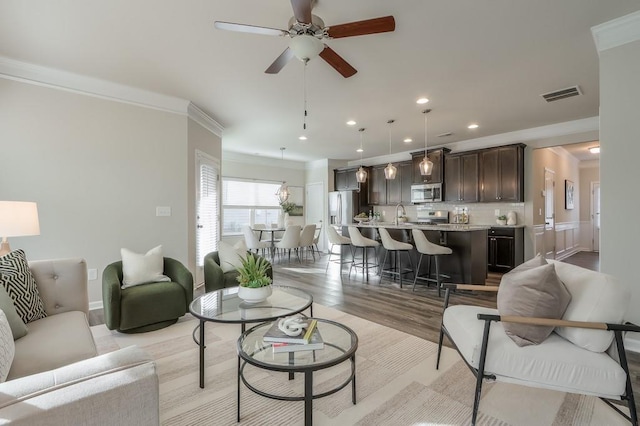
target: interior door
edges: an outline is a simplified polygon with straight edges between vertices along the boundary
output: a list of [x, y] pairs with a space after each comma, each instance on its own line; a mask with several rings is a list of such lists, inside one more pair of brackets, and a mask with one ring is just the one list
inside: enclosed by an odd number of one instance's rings
[[213, 251], [217, 251], [217, 243], [219, 240], [220, 230], [220, 170], [218, 161], [211, 157], [200, 151], [196, 151], [196, 264], [195, 283], [196, 287], [204, 283], [204, 273], [203, 268], [205, 255]]
[[592, 182], [591, 195], [591, 219], [593, 232], [592, 247], [592, 251], [599, 251], [600, 223], [600, 182]]
[[545, 210], [544, 246], [545, 258], [550, 259], [555, 259], [555, 172], [549, 169], [545, 168], [544, 178], [545, 182], [544, 200]]
[[[325, 223], [327, 219], [324, 216], [325, 209], [324, 204], [325, 197], [324, 194], [324, 185], [321, 181], [317, 183], [311, 183], [306, 185], [305, 198], [306, 209], [305, 210], [305, 224], [315, 224], [319, 226]], [[324, 229], [321, 229], [320, 236], [318, 243], [319, 250], [323, 251], [325, 246], [324, 241]]]

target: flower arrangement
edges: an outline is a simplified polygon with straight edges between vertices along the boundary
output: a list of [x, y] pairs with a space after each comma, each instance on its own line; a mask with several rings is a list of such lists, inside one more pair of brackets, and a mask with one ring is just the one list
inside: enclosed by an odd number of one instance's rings
[[269, 262], [264, 257], [255, 256], [251, 254], [246, 254], [248, 256], [241, 258], [242, 267], [236, 268], [239, 274], [237, 280], [239, 283], [240, 287], [257, 288], [269, 286], [272, 282], [272, 279], [266, 274], [270, 266]]
[[285, 213], [290, 213], [296, 208], [296, 204], [292, 202], [284, 202], [280, 204], [280, 205], [282, 209]]

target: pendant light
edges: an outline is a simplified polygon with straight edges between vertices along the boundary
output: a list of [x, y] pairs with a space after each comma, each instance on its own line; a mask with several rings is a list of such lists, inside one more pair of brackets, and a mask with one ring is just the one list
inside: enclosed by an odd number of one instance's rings
[[426, 109], [421, 112], [424, 114], [424, 121], [425, 131], [424, 135], [425, 141], [425, 155], [423, 160], [419, 163], [419, 167], [421, 175], [426, 176], [431, 176], [433, 168], [433, 163], [428, 159], [427, 146], [427, 115], [432, 109]]
[[[290, 195], [289, 189], [284, 180], [281, 185], [278, 189], [275, 194], [278, 198], [279, 204], [282, 204], [287, 201]], [[283, 160], [284, 151], [286, 148], [284, 147], [280, 147], [281, 153], [281, 159]]]
[[[386, 168], [384, 169], [385, 177], [388, 180], [392, 180], [396, 178], [397, 173], [397, 169], [390, 161]], [[392, 151], [391, 127], [395, 120], [392, 119], [387, 121], [389, 133], [389, 155], [391, 155]]]
[[362, 183], [366, 182], [367, 176], [367, 171], [363, 169], [362, 163], [363, 141], [363, 133], [365, 130], [365, 128], [361, 128], [359, 129], [360, 135], [360, 148], [359, 150], [361, 159], [360, 163], [360, 167], [356, 173], [356, 178], [358, 183]]

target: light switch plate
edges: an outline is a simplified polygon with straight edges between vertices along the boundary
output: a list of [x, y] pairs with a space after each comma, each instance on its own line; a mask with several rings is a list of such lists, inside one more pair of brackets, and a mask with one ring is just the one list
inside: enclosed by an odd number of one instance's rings
[[500, 216], [500, 209], [495, 209], [495, 215], [496, 217]]
[[171, 207], [167, 206], [157, 206], [156, 209], [156, 216], [159, 217], [166, 217], [171, 216]]
[[89, 281], [96, 280], [97, 278], [97, 269], [88, 269], [88, 279]]

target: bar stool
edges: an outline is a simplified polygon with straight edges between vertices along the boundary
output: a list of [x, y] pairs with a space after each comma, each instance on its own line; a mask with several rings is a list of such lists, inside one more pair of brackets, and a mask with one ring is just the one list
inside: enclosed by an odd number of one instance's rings
[[[352, 251], [352, 264], [350, 268], [349, 273], [351, 272], [351, 268], [360, 266], [361, 265], [363, 269], [363, 274], [366, 274], [366, 279], [368, 282], [369, 276], [369, 272], [368, 249], [373, 248], [376, 261], [374, 265], [378, 269], [377, 254], [377, 248], [380, 244], [375, 240], [364, 237], [360, 232], [357, 227], [349, 226], [348, 231], [351, 239]], [[355, 253], [359, 247], [363, 252], [363, 260], [360, 264], [355, 262]]]
[[[386, 251], [381, 267], [380, 276], [382, 280], [382, 274], [386, 272], [393, 276], [397, 275], [399, 279], [400, 288], [402, 288], [402, 275], [409, 273], [413, 273], [416, 277], [416, 272], [409, 251], [413, 249], [413, 245], [399, 241], [393, 239], [385, 228], [377, 228], [382, 241], [382, 244]], [[402, 268], [401, 259], [401, 253], [406, 253], [412, 269], [406, 268]], [[395, 266], [391, 266], [387, 269], [384, 269], [387, 257], [390, 252], [391, 252], [394, 259]]]
[[[342, 272], [342, 265], [348, 263], [353, 264], [353, 259], [350, 261], [342, 261], [342, 246], [351, 246], [351, 239], [347, 237], [340, 235], [337, 231], [333, 226], [328, 226], [326, 230], [329, 242], [331, 244], [329, 252], [329, 256], [325, 270], [326, 273], [328, 271], [328, 267], [330, 262], [339, 263], [341, 274]], [[340, 245], [340, 253], [334, 253], [333, 249], [335, 245]], [[336, 261], [330, 259], [334, 255], [338, 255], [340, 258]]]
[[[412, 233], [416, 248], [420, 255], [417, 271], [415, 276], [412, 291], [414, 291], [417, 280], [420, 279], [427, 280], [427, 287], [429, 282], [436, 282], [439, 296], [441, 296], [441, 289], [442, 285], [441, 280], [442, 275], [448, 279], [448, 276], [440, 274], [439, 262], [440, 256], [452, 254], [452, 250], [448, 247], [444, 247], [430, 242], [421, 230], [413, 228]], [[418, 275], [422, 259], [424, 255], [429, 256], [428, 271], [426, 277], [421, 277]], [[431, 278], [431, 258], [435, 258], [436, 272], [436, 278]]]

